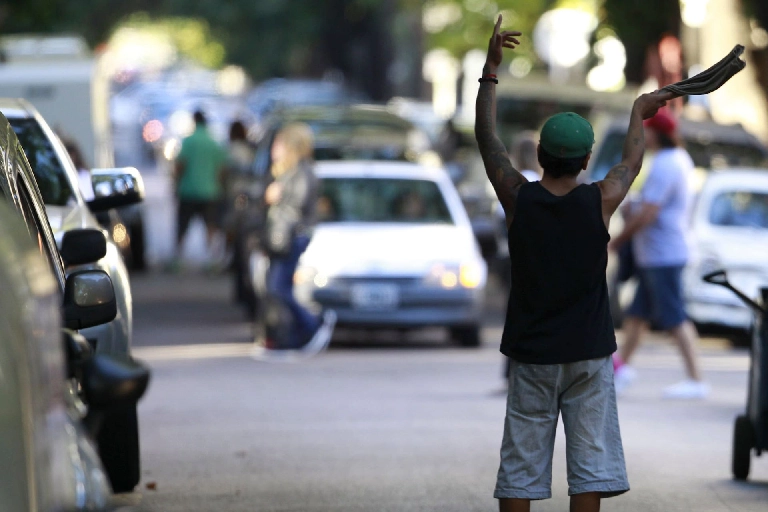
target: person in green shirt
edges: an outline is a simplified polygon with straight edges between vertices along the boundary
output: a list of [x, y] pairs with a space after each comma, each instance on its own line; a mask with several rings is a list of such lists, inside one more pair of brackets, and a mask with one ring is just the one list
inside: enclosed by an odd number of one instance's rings
[[192, 219], [198, 216], [205, 222], [207, 234], [207, 246], [209, 255], [219, 228], [217, 220], [219, 204], [223, 194], [223, 171], [227, 161], [226, 151], [212, 138], [208, 130], [205, 115], [197, 110], [194, 114], [195, 130], [191, 135], [183, 139], [180, 151], [176, 159], [174, 173], [175, 190], [178, 201], [177, 219], [176, 258], [175, 264], [178, 265], [186, 233]]

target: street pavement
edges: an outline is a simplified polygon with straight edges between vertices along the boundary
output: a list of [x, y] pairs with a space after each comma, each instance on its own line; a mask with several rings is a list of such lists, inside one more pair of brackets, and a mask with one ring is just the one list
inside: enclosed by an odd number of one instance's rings
[[[267, 363], [249, 359], [251, 328], [231, 299], [229, 277], [191, 273], [171, 275], [154, 272], [133, 275], [135, 356], [147, 362], [153, 370], [150, 387], [139, 408], [142, 442], [142, 481], [134, 493], [116, 497], [116, 505], [140, 512], [328, 512], [497, 511], [496, 501], [492, 498], [505, 405], [499, 348], [504, 298], [492, 288], [481, 349], [463, 349], [450, 345], [439, 329], [411, 334], [340, 332], [327, 352], [297, 363]], [[679, 356], [657, 335], [642, 346], [637, 357], [638, 380], [619, 401], [620, 420], [632, 491], [603, 502], [603, 511], [661, 511], [764, 512], [768, 503], [768, 455], [753, 458], [749, 482], [734, 482], [729, 474], [732, 419], [745, 408], [748, 352], [732, 349], [721, 339], [705, 339], [702, 343], [702, 366], [713, 391], [709, 400], [693, 402], [661, 400], [661, 389], [682, 377]], [[568, 510], [563, 435], [559, 431], [553, 466], [553, 499], [533, 503], [533, 512]]]

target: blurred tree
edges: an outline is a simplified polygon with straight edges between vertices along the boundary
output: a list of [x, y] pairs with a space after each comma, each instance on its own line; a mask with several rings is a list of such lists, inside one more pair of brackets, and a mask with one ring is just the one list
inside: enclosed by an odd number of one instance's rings
[[625, 74], [628, 82], [641, 83], [646, 77], [645, 65], [648, 49], [655, 46], [665, 33], [680, 38], [681, 18], [679, 1], [663, 0], [604, 0], [603, 7], [604, 11], [603, 22], [613, 27], [626, 48], [627, 60]]
[[388, 73], [393, 57], [393, 19], [398, 9], [412, 9], [420, 6], [420, 0], [332, 0], [325, 2], [310, 0], [259, 0], [232, 0], [225, 2], [214, 0], [90, 0], [86, 7], [82, 1], [38, 0], [0, 0], [0, 30], [4, 33], [74, 31], [83, 34], [92, 46], [105, 42], [116, 27], [137, 12], [144, 12], [152, 20], [164, 19], [166, 24], [171, 17], [187, 18], [187, 25], [206, 21], [213, 41], [222, 43], [228, 63], [242, 65], [255, 80], [275, 76], [318, 76], [329, 69], [341, 71], [352, 82], [358, 85], [374, 99], [385, 99], [392, 93]]
[[156, 37], [160, 40], [166, 40], [168, 45], [175, 48], [179, 55], [197, 62], [212, 69], [218, 69], [224, 65], [225, 49], [221, 42], [214, 39], [211, 35], [209, 25], [205, 20], [198, 18], [185, 18], [177, 17], [152, 19], [145, 13], [134, 13], [118, 26], [122, 28], [134, 29]]
[[516, 49], [516, 55], [526, 58], [532, 65], [537, 61], [531, 41], [531, 37], [535, 24], [543, 12], [558, 5], [593, 3], [589, 2], [545, 0], [498, 0], [494, 3], [483, 0], [427, 0], [424, 5], [423, 16], [428, 48], [445, 48], [455, 57], [460, 59], [468, 52], [473, 49], [485, 50], [493, 23], [500, 12], [503, 17], [503, 29], [520, 31], [524, 34], [521, 39], [521, 46]]
[[[763, 91], [765, 97], [768, 102], [768, 45], [762, 44], [757, 44], [751, 50], [751, 55], [756, 68], [757, 79]], [[763, 35], [768, 28], [768, 3], [764, 0], [742, 0], [745, 14], [748, 18], [754, 20], [763, 31]]]

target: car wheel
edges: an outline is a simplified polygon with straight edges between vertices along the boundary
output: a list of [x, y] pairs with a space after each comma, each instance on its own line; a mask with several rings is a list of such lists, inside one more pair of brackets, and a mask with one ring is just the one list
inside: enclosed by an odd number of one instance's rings
[[97, 437], [98, 449], [99, 453], [114, 493], [120, 493], [131, 492], [140, 481], [140, 464], [139, 431], [136, 406], [108, 413], [104, 420]]
[[481, 343], [480, 330], [478, 326], [468, 326], [466, 327], [455, 327], [450, 329], [450, 333], [451, 339], [458, 343], [461, 347], [479, 347]]
[[748, 476], [750, 468], [750, 461], [751, 451], [754, 445], [754, 432], [752, 424], [749, 418], [744, 415], [739, 415], [735, 421], [733, 435], [732, 460], [732, 472], [735, 479], [740, 480], [746, 480]]

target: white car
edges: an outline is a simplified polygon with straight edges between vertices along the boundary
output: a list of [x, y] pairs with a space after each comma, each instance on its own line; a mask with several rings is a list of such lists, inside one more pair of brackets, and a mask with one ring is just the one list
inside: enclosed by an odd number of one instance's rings
[[339, 326], [382, 327], [405, 329], [432, 326], [449, 327], [452, 339], [464, 346], [480, 345], [479, 333], [488, 267], [482, 257], [467, 214], [453, 183], [443, 169], [404, 162], [344, 161], [326, 161], [317, 163], [315, 171], [321, 181], [318, 214], [319, 222], [307, 249], [300, 259], [295, 278], [297, 299], [316, 311], [326, 308], [336, 310]]
[[[108, 198], [106, 206], [86, 201], [81, 191], [77, 172], [62, 143], [42, 117], [30, 103], [22, 99], [0, 98], [0, 111], [7, 119], [19, 140], [28, 160], [44, 202], [47, 217], [59, 247], [65, 232], [85, 228], [103, 229], [91, 211], [103, 210], [120, 205]], [[128, 271], [116, 243], [125, 235], [125, 227], [118, 223], [108, 237], [107, 255], [95, 264], [69, 266], [67, 272], [89, 268], [102, 270], [108, 273], [114, 286], [118, 312], [114, 321], [81, 330], [81, 334], [87, 338], [96, 353], [126, 358], [131, 358], [132, 320], [132, 299]], [[137, 411], [133, 408], [113, 412], [106, 418], [98, 438], [99, 451], [115, 492], [131, 491], [140, 479], [140, 455]], [[139, 195], [143, 197], [143, 183], [136, 169], [126, 168], [126, 175], [131, 176]], [[113, 170], [92, 170], [91, 175], [91, 187], [97, 188], [102, 175], [110, 175]]]
[[692, 255], [684, 274], [684, 288], [689, 316], [697, 323], [749, 330], [753, 317], [751, 310], [734, 294], [725, 288], [702, 281], [701, 276], [713, 271], [723, 269], [727, 271], [729, 281], [748, 296], [757, 300], [760, 286], [768, 286], [768, 169], [726, 169], [710, 173], [699, 195], [692, 215], [691, 236]]

